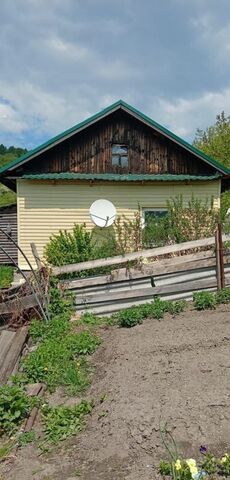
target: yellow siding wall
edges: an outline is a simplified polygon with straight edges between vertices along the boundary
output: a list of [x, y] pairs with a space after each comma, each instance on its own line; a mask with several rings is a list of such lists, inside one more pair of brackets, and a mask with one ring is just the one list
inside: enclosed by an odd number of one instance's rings
[[[167, 200], [178, 195], [182, 194], [185, 201], [191, 198], [192, 194], [204, 201], [214, 199], [214, 205], [219, 208], [220, 196], [220, 181], [199, 182], [191, 184], [172, 183], [138, 184], [111, 183], [90, 185], [89, 183], [61, 182], [56, 183], [24, 180], [17, 180], [18, 206], [18, 236], [19, 244], [34, 265], [30, 245], [33, 241], [36, 245], [40, 256], [42, 257], [44, 248], [52, 233], [56, 233], [61, 229], [71, 229], [75, 223], [86, 223], [88, 228], [93, 228], [88, 209], [94, 200], [101, 198], [107, 199], [113, 202], [117, 209], [117, 213], [131, 217], [138, 207], [138, 202], [141, 207], [166, 207]], [[19, 261], [20, 268], [29, 269], [21, 255]]]

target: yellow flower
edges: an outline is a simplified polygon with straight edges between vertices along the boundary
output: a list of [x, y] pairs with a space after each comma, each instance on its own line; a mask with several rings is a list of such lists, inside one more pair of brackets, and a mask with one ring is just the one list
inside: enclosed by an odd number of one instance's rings
[[226, 462], [228, 458], [228, 454], [226, 453], [225, 453], [221, 460], [221, 463], [225, 463]]
[[77, 364], [78, 368], [80, 366], [80, 362], [77, 362], [76, 366]]
[[48, 371], [48, 367], [44, 367], [44, 371]]
[[178, 458], [177, 461], [175, 463], [175, 468], [178, 472], [181, 468], [181, 462]]
[[191, 468], [196, 467], [196, 460], [195, 460], [191, 458], [189, 459], [187, 459], [186, 462], [190, 469]]

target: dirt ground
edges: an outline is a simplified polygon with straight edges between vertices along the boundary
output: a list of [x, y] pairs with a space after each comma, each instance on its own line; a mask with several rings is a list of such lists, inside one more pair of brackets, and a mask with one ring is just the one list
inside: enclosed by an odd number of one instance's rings
[[[73, 480], [77, 478], [84, 480], [147, 480], [158, 479], [157, 467], [161, 458], [166, 458], [160, 437], [160, 425], [168, 424], [183, 454], [190, 457], [197, 456], [200, 445], [206, 445], [216, 453], [223, 454], [230, 444], [230, 319], [230, 306], [223, 306], [214, 311], [197, 312], [188, 311], [175, 318], [167, 317], [163, 320], [147, 320], [141, 325], [128, 330], [114, 327], [99, 330], [104, 342], [92, 358], [95, 369], [92, 384], [87, 396], [96, 400], [96, 406], [84, 432], [77, 436], [67, 440], [48, 454], [39, 456], [39, 452], [32, 444], [20, 450], [16, 457], [2, 467], [2, 479], [7, 480]], [[99, 400], [103, 394], [107, 396], [101, 405]]]

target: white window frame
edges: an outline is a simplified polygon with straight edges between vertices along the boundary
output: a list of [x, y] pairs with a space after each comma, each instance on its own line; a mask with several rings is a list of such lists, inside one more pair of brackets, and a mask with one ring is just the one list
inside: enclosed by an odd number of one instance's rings
[[145, 213], [150, 211], [151, 212], [168, 212], [168, 209], [164, 207], [142, 207], [142, 216], [143, 226], [145, 227], [146, 224]]

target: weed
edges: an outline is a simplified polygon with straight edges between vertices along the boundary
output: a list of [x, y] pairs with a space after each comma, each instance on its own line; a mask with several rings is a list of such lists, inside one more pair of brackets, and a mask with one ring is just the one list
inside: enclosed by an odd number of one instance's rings
[[220, 290], [216, 293], [216, 303], [219, 304], [225, 304], [230, 303], [230, 288], [224, 288]]
[[77, 358], [79, 355], [83, 355], [93, 353], [100, 341], [97, 337], [89, 332], [81, 332], [74, 334], [68, 333], [64, 336], [56, 336], [49, 335], [41, 343], [35, 351], [26, 356], [23, 362], [23, 370], [27, 377], [27, 381], [38, 382], [45, 382], [50, 390], [54, 390], [58, 385], [73, 386], [75, 391], [82, 391], [88, 384], [86, 364]]
[[85, 424], [85, 416], [91, 413], [93, 408], [92, 402], [88, 402], [83, 400], [78, 405], [70, 406], [58, 406], [53, 408], [48, 406], [44, 406], [42, 410], [42, 419], [44, 426], [44, 442], [49, 444], [50, 443], [56, 444], [59, 441], [63, 440], [72, 435], [79, 433], [83, 428]]
[[107, 393], [106, 392], [102, 394], [101, 393], [100, 402], [101, 404], [105, 402], [107, 399]]
[[117, 314], [117, 318], [119, 326], [123, 327], [130, 328], [134, 326], [143, 322], [143, 314], [140, 308], [136, 307], [130, 307], [132, 308], [122, 310]]
[[[2, 462], [7, 458], [15, 444], [13, 441], [7, 441], [3, 443], [1, 443], [0, 448], [0, 462]], [[0, 479], [1, 480], [1, 476]]]
[[6, 288], [10, 287], [11, 283], [12, 283], [13, 279], [14, 270], [13, 267], [5, 265], [1, 265], [3, 266], [0, 266], [0, 288]]
[[168, 301], [167, 304], [167, 312], [171, 314], [173, 316], [177, 315], [184, 311], [186, 308], [187, 304], [185, 300], [179, 300], [177, 301]]
[[8, 434], [9, 435], [16, 431], [18, 427], [29, 412], [31, 405], [31, 400], [26, 394], [24, 390], [20, 386], [14, 385], [5, 385], [0, 387], [0, 436], [4, 434]]
[[18, 445], [19, 447], [23, 447], [32, 442], [36, 440], [36, 435], [34, 431], [32, 429], [31, 431], [19, 433], [21, 434], [18, 437]]
[[202, 292], [197, 292], [193, 293], [193, 300], [195, 309], [198, 310], [215, 309], [216, 307], [216, 300], [215, 295], [209, 292], [205, 291], [200, 291]]

